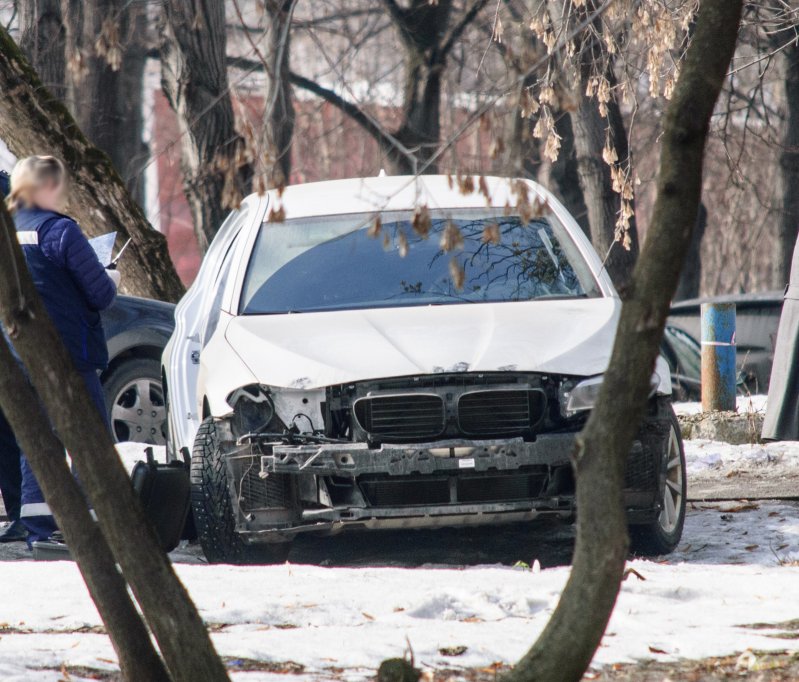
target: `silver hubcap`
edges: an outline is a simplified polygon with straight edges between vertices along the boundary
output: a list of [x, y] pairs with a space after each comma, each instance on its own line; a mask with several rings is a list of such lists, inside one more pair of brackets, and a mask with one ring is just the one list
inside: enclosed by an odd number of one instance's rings
[[151, 379], [137, 379], [124, 386], [115, 397], [111, 412], [113, 431], [118, 441], [129, 441], [160, 445], [165, 444], [165, 431], [166, 411], [161, 383]]
[[659, 516], [659, 523], [663, 531], [669, 534], [674, 532], [679, 523], [682, 510], [683, 488], [683, 472], [681, 462], [681, 454], [678, 439], [674, 426], [670, 430], [666, 463], [665, 483], [663, 492], [662, 509]]

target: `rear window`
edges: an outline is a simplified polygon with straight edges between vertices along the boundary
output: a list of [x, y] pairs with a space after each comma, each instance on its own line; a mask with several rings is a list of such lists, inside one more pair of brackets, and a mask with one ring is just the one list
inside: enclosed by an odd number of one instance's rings
[[600, 296], [596, 280], [573, 241], [554, 216], [524, 222], [517, 216], [505, 216], [502, 209], [475, 209], [431, 213], [429, 234], [423, 238], [412, 230], [410, 213], [383, 213], [381, 231], [375, 236], [373, 226], [374, 216], [360, 214], [329, 216], [263, 225], [255, 243], [245, 279], [240, 306], [241, 314], [278, 314], [336, 310], [591, 297]]

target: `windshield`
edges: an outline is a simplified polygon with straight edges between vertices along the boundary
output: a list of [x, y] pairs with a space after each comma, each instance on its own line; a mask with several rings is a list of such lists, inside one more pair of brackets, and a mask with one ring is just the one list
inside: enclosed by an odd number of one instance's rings
[[382, 213], [380, 231], [375, 235], [374, 215], [339, 215], [264, 224], [256, 240], [244, 284], [240, 308], [242, 314], [267, 314], [427, 305], [517, 301], [552, 298], [599, 297], [597, 282], [573, 242], [554, 216], [537, 219], [525, 224], [518, 216], [505, 216], [502, 208], [446, 211], [431, 211], [429, 233], [424, 239], [413, 231], [409, 212]]

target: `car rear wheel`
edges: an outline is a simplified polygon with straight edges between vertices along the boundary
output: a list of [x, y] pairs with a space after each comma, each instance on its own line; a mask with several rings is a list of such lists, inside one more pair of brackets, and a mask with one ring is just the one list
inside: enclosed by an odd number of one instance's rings
[[154, 445], [164, 445], [166, 441], [166, 409], [159, 361], [147, 358], [131, 358], [123, 361], [111, 371], [103, 383], [113, 434], [117, 442], [133, 441]]
[[681, 538], [685, 519], [687, 486], [685, 455], [678, 420], [670, 407], [671, 412], [668, 438], [664, 439], [662, 466], [659, 489], [660, 512], [655, 520], [647, 524], [632, 526], [630, 530], [632, 551], [637, 554], [652, 556], [671, 553], [676, 548]]
[[208, 418], [201, 424], [196, 437], [191, 460], [191, 505], [197, 532], [204, 554], [210, 563], [255, 564], [268, 564], [281, 563], [287, 559], [291, 543], [275, 543], [251, 545], [244, 542], [236, 530], [235, 514], [231, 503], [227, 467], [223, 454], [223, 443], [220, 438], [216, 423], [213, 418]]

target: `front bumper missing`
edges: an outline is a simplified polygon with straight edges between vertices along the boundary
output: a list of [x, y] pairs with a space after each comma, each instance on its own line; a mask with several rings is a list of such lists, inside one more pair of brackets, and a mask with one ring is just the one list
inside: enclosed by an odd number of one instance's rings
[[[365, 443], [296, 445], [272, 444], [257, 451], [231, 453], [228, 457], [234, 478], [247, 469], [249, 476], [271, 486], [282, 480], [294, 504], [282, 504], [282, 509], [243, 504], [242, 488], [231, 491], [240, 502], [237, 529], [246, 542], [272, 542], [285, 540], [306, 532], [334, 534], [349, 528], [376, 529], [401, 529], [508, 523], [547, 518], [571, 520], [574, 514], [573, 489], [564, 490], [561, 475], [569, 476], [575, 435], [571, 433], [540, 434], [532, 443], [517, 439], [473, 441], [457, 440], [418, 444], [385, 445], [372, 449]], [[411, 482], [412, 489], [434, 481], [447, 481], [451, 492], [449, 502], [420, 503], [416, 500], [403, 498], [374, 504], [364, 492], [364, 482], [371, 479], [390, 484]], [[518, 476], [542, 482], [532, 493], [511, 499], [463, 500], [457, 491], [464, 480], [485, 481]], [[655, 513], [652, 491], [627, 490], [624, 495], [631, 522], [645, 522]], [[637, 441], [631, 453], [631, 461], [642, 458], [646, 449]], [[344, 496], [334, 494], [343, 481], [352, 490]]]
[[422, 444], [400, 445], [383, 445], [376, 449], [370, 449], [366, 443], [329, 444], [296, 446], [274, 445], [271, 454], [261, 456], [261, 474], [313, 474], [325, 476], [356, 476], [364, 474], [385, 474], [396, 476], [417, 474], [426, 475], [467, 470], [481, 472], [493, 470], [507, 471], [535, 465], [555, 466], [568, 464], [574, 445], [574, 434], [547, 434], [539, 436], [534, 442], [526, 442], [522, 439], [479, 441], [456, 440]]
[[265, 528], [252, 525], [237, 530], [247, 542], [278, 542], [292, 539], [298, 535], [310, 532], [326, 535], [335, 535], [345, 530], [386, 530], [440, 528], [444, 527], [492, 525], [536, 520], [548, 518], [568, 521], [573, 518], [574, 511], [572, 501], [562, 500], [563, 508], [552, 508], [551, 501], [531, 501], [508, 503], [386, 508], [307, 510], [302, 513], [301, 521], [286, 527], [278, 528]]

